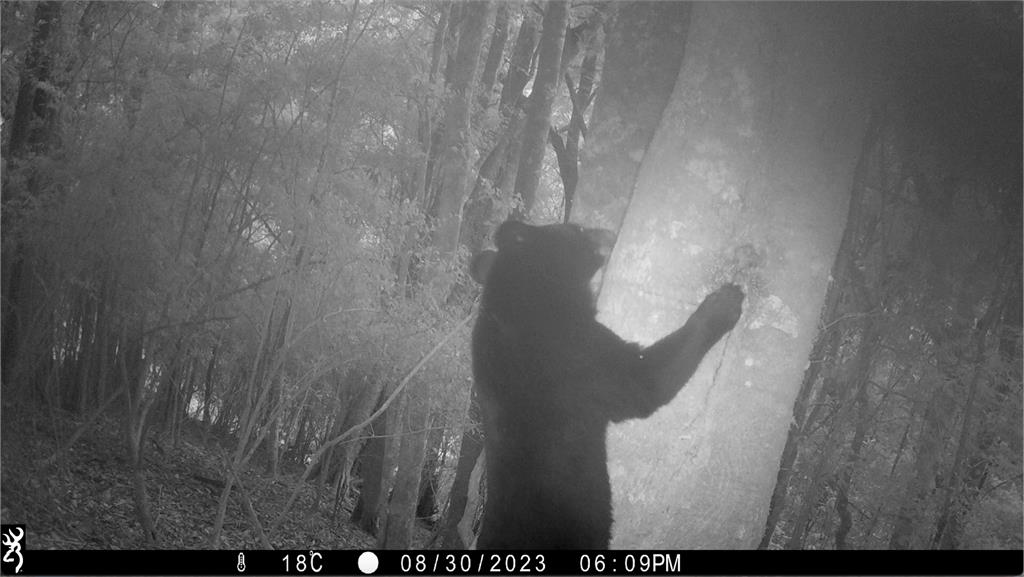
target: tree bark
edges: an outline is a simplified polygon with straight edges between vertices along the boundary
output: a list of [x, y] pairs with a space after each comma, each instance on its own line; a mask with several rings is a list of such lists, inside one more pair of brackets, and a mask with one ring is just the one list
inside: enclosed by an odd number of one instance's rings
[[[555, 150], [559, 168], [559, 174], [563, 184], [563, 222], [568, 223], [571, 217], [579, 176], [579, 161], [580, 141], [585, 132], [585, 116], [593, 97], [593, 87], [597, 70], [597, 64], [602, 48], [595, 40], [589, 48], [581, 66], [578, 86], [574, 86], [568, 73], [564, 74], [572, 105], [572, 110], [564, 141], [553, 128], [550, 135], [552, 145]], [[603, 18], [600, 12], [594, 16], [598, 19]]]
[[552, 104], [558, 88], [558, 74], [565, 34], [569, 16], [569, 0], [549, 0], [542, 24], [542, 34], [539, 47], [538, 71], [532, 88], [522, 141], [521, 156], [515, 180], [515, 194], [522, 200], [522, 206], [514, 212], [521, 219], [528, 216], [533, 205], [540, 177], [549, 129]]
[[854, 389], [850, 419], [855, 430], [853, 438], [840, 466], [835, 486], [836, 496], [836, 512], [839, 518], [835, 534], [835, 549], [844, 550], [853, 548], [848, 540], [853, 524], [851, 511], [854, 499], [853, 485], [867, 434], [873, 427], [873, 413], [871, 409], [868, 389], [871, 382], [873, 363], [877, 350], [879, 339], [873, 318], [866, 315], [860, 330], [860, 341], [850, 380], [845, 383], [845, 387]]
[[[849, 313], [842, 305], [847, 302], [846, 288], [853, 280], [853, 266], [860, 255], [854, 251], [870, 220], [881, 208], [877, 202], [873, 203], [866, 192], [874, 186], [872, 179], [878, 176], [869, 170], [869, 159], [873, 157], [882, 145], [877, 131], [869, 128], [859, 155], [848, 211], [847, 222], [832, 270], [833, 279], [827, 290], [821, 320], [822, 329], [818, 333], [809, 358], [809, 366], [802, 377], [800, 389], [794, 404], [793, 417], [781, 459], [775, 487], [770, 501], [767, 521], [759, 549], [768, 549], [787, 503], [787, 495], [797, 459], [799, 447], [809, 429], [817, 426], [822, 404], [814, 402], [817, 393], [823, 389], [822, 381], [831, 378], [832, 365], [831, 361], [840, 349], [844, 317]], [[874, 118], [871, 124], [877, 129], [879, 118]]]
[[453, 257], [457, 249], [463, 204], [466, 199], [471, 156], [474, 152], [471, 134], [470, 117], [473, 89], [479, 66], [479, 55], [485, 29], [492, 10], [491, 2], [483, 1], [463, 6], [464, 13], [450, 86], [450, 95], [445, 114], [445, 130], [443, 144], [441, 178], [434, 184], [436, 227], [434, 235], [434, 244], [444, 256]]
[[[987, 341], [990, 332], [1003, 314], [1004, 303], [1012, 297], [1004, 294], [1004, 288], [1007, 284], [1004, 278], [999, 278], [994, 287], [987, 311], [976, 323], [969, 340], [968, 362], [972, 365], [960, 432], [950, 469], [945, 476], [946, 480], [945, 497], [930, 548], [955, 549], [959, 547], [962, 535], [963, 521], [980, 490], [979, 479], [984, 479], [984, 472], [987, 466], [984, 459], [978, 457], [987, 442], [975, 437], [982, 436], [972, 431], [979, 412], [976, 404], [979, 388], [983, 386]], [[1015, 272], [1012, 262], [1002, 262], [998, 270]], [[969, 467], [964, 467], [965, 460], [974, 464]]]
[[508, 117], [511, 113], [510, 108], [519, 106], [523, 90], [530, 78], [532, 58], [540, 34], [539, 19], [531, 7], [527, 5], [524, 9], [523, 17], [511, 55], [507, 74], [503, 84], [499, 105], [499, 109], [502, 115]]
[[926, 547], [928, 535], [923, 532], [928, 528], [921, 522], [920, 516], [926, 507], [931, 496], [942, 450], [946, 439], [946, 421], [952, 410], [952, 400], [943, 391], [935, 391], [928, 402], [920, 435], [914, 444], [918, 447], [914, 467], [914, 475], [907, 488], [895, 517], [893, 530], [889, 542], [889, 548], [900, 550], [922, 548]]
[[362, 487], [350, 520], [371, 535], [377, 536], [379, 524], [377, 517], [382, 491], [383, 465], [385, 450], [386, 419], [380, 418], [370, 424], [367, 431], [371, 438], [364, 444], [361, 454], [358, 459], [362, 481]]
[[444, 464], [444, 449], [442, 445], [444, 438], [444, 430], [439, 427], [432, 427], [428, 420], [427, 441], [425, 447], [425, 457], [419, 484], [415, 516], [432, 526], [437, 512], [437, 500], [438, 474], [439, 470]]
[[474, 388], [471, 394], [470, 406], [467, 418], [469, 426], [463, 432], [459, 456], [456, 467], [455, 476], [450, 492], [449, 506], [446, 513], [443, 534], [443, 549], [463, 549], [468, 547], [468, 543], [463, 542], [458, 530], [459, 524], [463, 517], [470, 499], [469, 492], [471, 488], [470, 478], [477, 460], [483, 449], [483, 445], [479, 425], [480, 421], [479, 412], [480, 411]]
[[[0, 369], [0, 382], [10, 386], [17, 384], [17, 390], [28, 391], [36, 386], [35, 378], [42, 363], [28, 357], [48, 349], [48, 326], [35, 326], [44, 321], [38, 313], [47, 309], [44, 301], [45, 287], [41, 281], [43, 274], [39, 263], [20, 242], [6, 243], [2, 256], [2, 333], [0, 337], [0, 355], [3, 359]], [[62, 2], [41, 2], [35, 8], [33, 33], [20, 75], [18, 91], [5, 155], [15, 161], [24, 157], [42, 153], [53, 142], [56, 132], [56, 114], [52, 92], [46, 85], [55, 85], [53, 59], [57, 57], [56, 42], [59, 38], [62, 14]], [[5, 165], [3, 186], [0, 186], [0, 200], [3, 206], [3, 230], [7, 230], [10, 222], [12, 202], [37, 195], [42, 185], [39, 174], [29, 174], [23, 187], [11, 185], [7, 178], [10, 167]]]
[[38, 147], [44, 144], [52, 134], [52, 128], [50, 124], [54, 118], [51, 108], [53, 102], [52, 93], [44, 88], [44, 83], [52, 82], [54, 50], [52, 44], [60, 30], [62, 14], [62, 2], [41, 2], [36, 6], [34, 31], [22, 69], [14, 112], [11, 123], [8, 152], [12, 157], [18, 157], [27, 152], [39, 152]]
[[619, 226], [632, 193], [638, 169], [675, 86], [684, 55], [692, 2], [615, 2], [610, 5], [615, 11], [604, 25], [607, 31], [605, 57], [586, 144], [582, 151], [579, 193], [574, 198], [576, 220], [594, 225], [615, 228]]
[[[687, 387], [668, 405], [646, 420], [614, 425], [609, 432], [609, 469], [613, 485], [615, 522], [613, 548], [753, 548], [760, 539], [794, 401], [816, 329], [831, 266], [839, 244], [855, 162], [866, 123], [868, 95], [862, 89], [866, 71], [846, 64], [872, 61], [838, 23], [851, 21], [814, 5], [708, 4], [693, 4], [683, 64], [671, 98], [638, 173], [635, 189], [599, 299], [600, 320], [627, 338], [648, 343], [677, 327], [703, 296], [728, 280], [744, 284], [748, 295], [744, 317], [731, 335], [711, 351]], [[854, 21], [866, 18], [856, 7], [842, 7]], [[757, 256], [747, 264], [746, 252]]]
[[468, 548], [475, 548], [476, 542], [476, 531], [475, 524], [478, 519], [484, 497], [485, 485], [485, 467], [486, 456], [482, 450], [472, 469], [469, 480], [468, 499], [464, 513], [458, 524], [458, 531], [462, 542], [466, 543]]
[[397, 459], [397, 470], [388, 507], [386, 528], [380, 547], [387, 549], [411, 549], [421, 477], [425, 458], [425, 452], [428, 435], [426, 429], [429, 417], [429, 399], [423, 386], [408, 389], [409, 398], [403, 416], [404, 426], [400, 429], [402, 433]]
[[509, 20], [510, 4], [506, 2], [499, 2], [496, 9], [495, 24], [481, 77], [479, 93], [479, 104], [482, 109], [486, 109], [492, 104], [491, 99], [498, 72], [504, 52], [505, 45], [509, 35]]
[[209, 413], [211, 406], [211, 401], [217, 357], [220, 348], [219, 343], [213, 346], [210, 355], [210, 359], [206, 371], [204, 383], [203, 405], [202, 412], [202, 422], [204, 434], [208, 431], [211, 423]]
[[144, 456], [146, 421], [153, 398], [146, 395], [145, 381], [147, 370], [143, 342], [143, 331], [144, 321], [138, 320], [129, 337], [129, 329], [126, 324], [122, 329], [120, 344], [122, 351], [119, 355], [122, 380], [126, 391], [126, 405], [124, 431], [129, 460], [132, 466], [132, 483], [135, 508], [142, 531], [145, 544], [150, 548], [157, 544], [157, 534], [149, 502], [144, 473]]

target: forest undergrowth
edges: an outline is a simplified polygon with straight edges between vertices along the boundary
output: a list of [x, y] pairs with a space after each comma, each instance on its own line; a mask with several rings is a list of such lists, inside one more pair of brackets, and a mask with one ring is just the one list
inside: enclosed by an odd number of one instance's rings
[[[33, 549], [138, 549], [147, 547], [134, 510], [131, 471], [125, 455], [123, 433], [117, 420], [103, 415], [66, 451], [65, 442], [83, 423], [66, 412], [40, 410], [17, 413], [5, 403], [0, 421], [0, 481], [4, 487], [4, 500], [0, 516], [6, 524], [8, 519], [25, 521]], [[151, 495], [159, 537], [159, 549], [206, 549], [221, 486], [221, 451], [230, 448], [234, 440], [209, 434], [204, 445], [201, 426], [188, 421], [176, 446], [156, 436], [150, 437], [144, 461], [144, 476]], [[277, 549], [333, 548], [338, 549], [376, 548], [374, 538], [348, 521], [355, 501], [348, 497], [333, 521], [330, 503], [317, 508], [315, 483], [308, 483], [277, 532], [267, 536]], [[276, 520], [302, 471], [287, 467], [276, 481], [250, 468], [242, 474], [246, 491], [264, 528]], [[260, 543], [236, 487], [233, 491], [222, 536], [222, 548], [259, 549]], [[429, 541], [431, 531], [419, 523], [413, 537], [421, 545]], [[52, 464], [44, 463], [60, 451], [60, 457]]]

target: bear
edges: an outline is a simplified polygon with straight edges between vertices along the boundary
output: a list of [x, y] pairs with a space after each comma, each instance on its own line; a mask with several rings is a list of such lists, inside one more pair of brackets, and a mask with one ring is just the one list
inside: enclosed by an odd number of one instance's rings
[[590, 282], [607, 261], [617, 236], [610, 231], [567, 224], [535, 226], [511, 220], [501, 223], [494, 236], [496, 250], [483, 250], [471, 260], [470, 276], [484, 286], [471, 342], [474, 383], [482, 411], [487, 491], [477, 549], [608, 549], [613, 518], [606, 458], [606, 430], [609, 423], [648, 416], [675, 396], [713, 345], [737, 323], [742, 311], [743, 291], [730, 283], [707, 296], [683, 327], [645, 348], [625, 341], [596, 320], [596, 305]]

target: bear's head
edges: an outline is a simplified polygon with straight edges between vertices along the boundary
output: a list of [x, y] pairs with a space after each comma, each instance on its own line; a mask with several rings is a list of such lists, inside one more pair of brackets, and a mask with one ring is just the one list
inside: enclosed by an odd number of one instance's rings
[[533, 226], [515, 221], [506, 221], [497, 229], [494, 238], [497, 251], [485, 250], [476, 255], [471, 264], [470, 273], [475, 280], [485, 286], [484, 298], [485, 306], [502, 309], [506, 312], [525, 313], [529, 310], [557, 310], [560, 306], [576, 310], [580, 305], [592, 311], [592, 295], [589, 284], [595, 274], [607, 261], [615, 242], [615, 233], [601, 229], [590, 229], [572, 224]]

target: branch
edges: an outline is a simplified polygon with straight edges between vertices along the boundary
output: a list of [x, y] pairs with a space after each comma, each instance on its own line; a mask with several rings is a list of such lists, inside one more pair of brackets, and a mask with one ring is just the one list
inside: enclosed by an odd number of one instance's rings
[[363, 421], [355, 425], [323, 445], [312, 457], [309, 465], [296, 483], [292, 493], [276, 521], [269, 532], [273, 534], [284, 520], [286, 514], [297, 499], [300, 489], [300, 485], [306, 481], [316, 465], [327, 451], [347, 438], [368, 425], [383, 413], [405, 388], [417, 372], [463, 327], [464, 327], [474, 315], [472, 311], [446, 334], [406, 375], [395, 389], [385, 400], [378, 409]]

